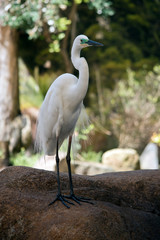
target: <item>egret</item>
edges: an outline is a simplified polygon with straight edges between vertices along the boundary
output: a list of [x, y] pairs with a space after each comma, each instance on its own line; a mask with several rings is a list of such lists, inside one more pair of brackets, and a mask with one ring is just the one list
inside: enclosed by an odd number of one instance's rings
[[[57, 176], [58, 192], [56, 198], [48, 205], [54, 204], [58, 199], [68, 208], [70, 208], [68, 204], [75, 204], [67, 199], [73, 200], [78, 203], [83, 202], [89, 202], [89, 199], [75, 196], [73, 189], [72, 177], [70, 164], [71, 160], [70, 153], [71, 150], [72, 136], [83, 105], [83, 100], [87, 92], [89, 80], [89, 71], [87, 62], [84, 57], [80, 57], [80, 53], [83, 48], [90, 46], [103, 46], [103, 44], [90, 40], [84, 35], [79, 35], [74, 40], [71, 52], [71, 58], [73, 65], [79, 72], [79, 78], [71, 74], [67, 73], [60, 75], [52, 84], [49, 89], [41, 106], [37, 125], [37, 129], [36, 144], [40, 150], [43, 150], [45, 155], [56, 155]], [[68, 169], [70, 188], [70, 195], [66, 196], [62, 195], [61, 191], [59, 173], [59, 156], [58, 151], [63, 142], [68, 137], [68, 148], [66, 158]]]

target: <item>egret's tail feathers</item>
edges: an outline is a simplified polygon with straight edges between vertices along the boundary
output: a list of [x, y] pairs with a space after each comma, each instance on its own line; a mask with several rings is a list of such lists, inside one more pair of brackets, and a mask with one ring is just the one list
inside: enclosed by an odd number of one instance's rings
[[43, 118], [39, 117], [37, 121], [36, 137], [35, 140], [34, 148], [36, 152], [43, 152], [44, 155], [51, 155], [49, 156], [55, 155], [56, 149], [56, 140], [53, 136], [53, 138], [46, 138], [45, 129], [44, 127], [45, 125], [43, 121], [40, 120]]
[[40, 123], [37, 119], [37, 122], [36, 127], [37, 125], [36, 131], [36, 135], [34, 147], [35, 152], [41, 152], [45, 149], [43, 149], [42, 134], [40, 124]]
[[88, 115], [84, 106], [83, 104], [82, 107], [80, 115], [76, 125], [76, 128], [73, 135], [72, 146], [72, 152], [74, 157], [76, 156], [79, 150], [80, 146], [80, 134], [83, 134], [84, 130], [88, 128], [91, 123], [90, 122]]
[[90, 121], [84, 105], [82, 105], [82, 107], [80, 115], [77, 123], [76, 126], [78, 129], [83, 129], [87, 128], [90, 124]]

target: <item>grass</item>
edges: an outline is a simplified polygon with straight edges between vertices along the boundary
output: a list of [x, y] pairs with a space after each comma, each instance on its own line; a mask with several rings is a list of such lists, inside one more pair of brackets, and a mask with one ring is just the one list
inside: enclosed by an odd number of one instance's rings
[[29, 156], [23, 147], [22, 149], [21, 147], [21, 151], [18, 153], [12, 154], [10, 158], [10, 163], [14, 166], [22, 166], [33, 167], [37, 161], [40, 157], [40, 154], [34, 154]]

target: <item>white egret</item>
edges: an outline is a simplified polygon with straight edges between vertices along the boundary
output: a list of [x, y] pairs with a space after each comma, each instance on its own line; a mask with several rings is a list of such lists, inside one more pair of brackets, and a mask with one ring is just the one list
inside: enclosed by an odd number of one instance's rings
[[[67, 203], [72, 204], [74, 203], [65, 198], [69, 198], [80, 204], [80, 201], [85, 202], [89, 200], [82, 197], [76, 197], [74, 193], [73, 188], [71, 170], [70, 162], [71, 160], [70, 154], [72, 138], [76, 123], [79, 117], [83, 104], [83, 100], [87, 92], [89, 79], [89, 71], [87, 62], [84, 57], [80, 57], [80, 53], [83, 48], [90, 46], [103, 46], [103, 44], [90, 40], [84, 35], [79, 35], [74, 40], [71, 52], [71, 59], [74, 66], [79, 72], [79, 78], [73, 75], [68, 73], [60, 75], [52, 84], [49, 89], [42, 104], [39, 115], [37, 127], [37, 132], [36, 143], [39, 148], [43, 150], [45, 155], [56, 155], [57, 175], [58, 193], [55, 199], [49, 205], [55, 203], [55, 201], [60, 200], [68, 209], [69, 207]], [[68, 167], [69, 178], [70, 186], [70, 196], [63, 196], [61, 193], [59, 173], [59, 158], [58, 151], [63, 142], [69, 136], [68, 149], [66, 159]]]

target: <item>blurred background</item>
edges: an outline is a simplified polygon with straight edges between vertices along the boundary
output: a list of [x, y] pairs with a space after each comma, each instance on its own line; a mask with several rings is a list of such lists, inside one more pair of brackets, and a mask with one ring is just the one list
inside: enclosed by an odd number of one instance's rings
[[[51, 170], [55, 170], [55, 162], [53, 158], [45, 157], [40, 153], [35, 152], [34, 145], [38, 112], [47, 91], [52, 82], [61, 74], [66, 72], [73, 73], [78, 77], [78, 72], [73, 68], [70, 58], [70, 52], [74, 38], [80, 34], [85, 34], [91, 39], [105, 44], [103, 48], [88, 48], [83, 50], [81, 54], [87, 59], [90, 71], [90, 80], [89, 89], [84, 102], [90, 120], [88, 125], [83, 128], [77, 125], [74, 138], [72, 171], [75, 173], [91, 175], [111, 171], [123, 171], [141, 169], [159, 169], [160, 123], [160, 4], [160, 0], [94, 0], [1, 0], [0, 5], [0, 165], [1, 169], [10, 165], [22, 165]], [[61, 147], [61, 171], [66, 171], [65, 159], [66, 143]]]

